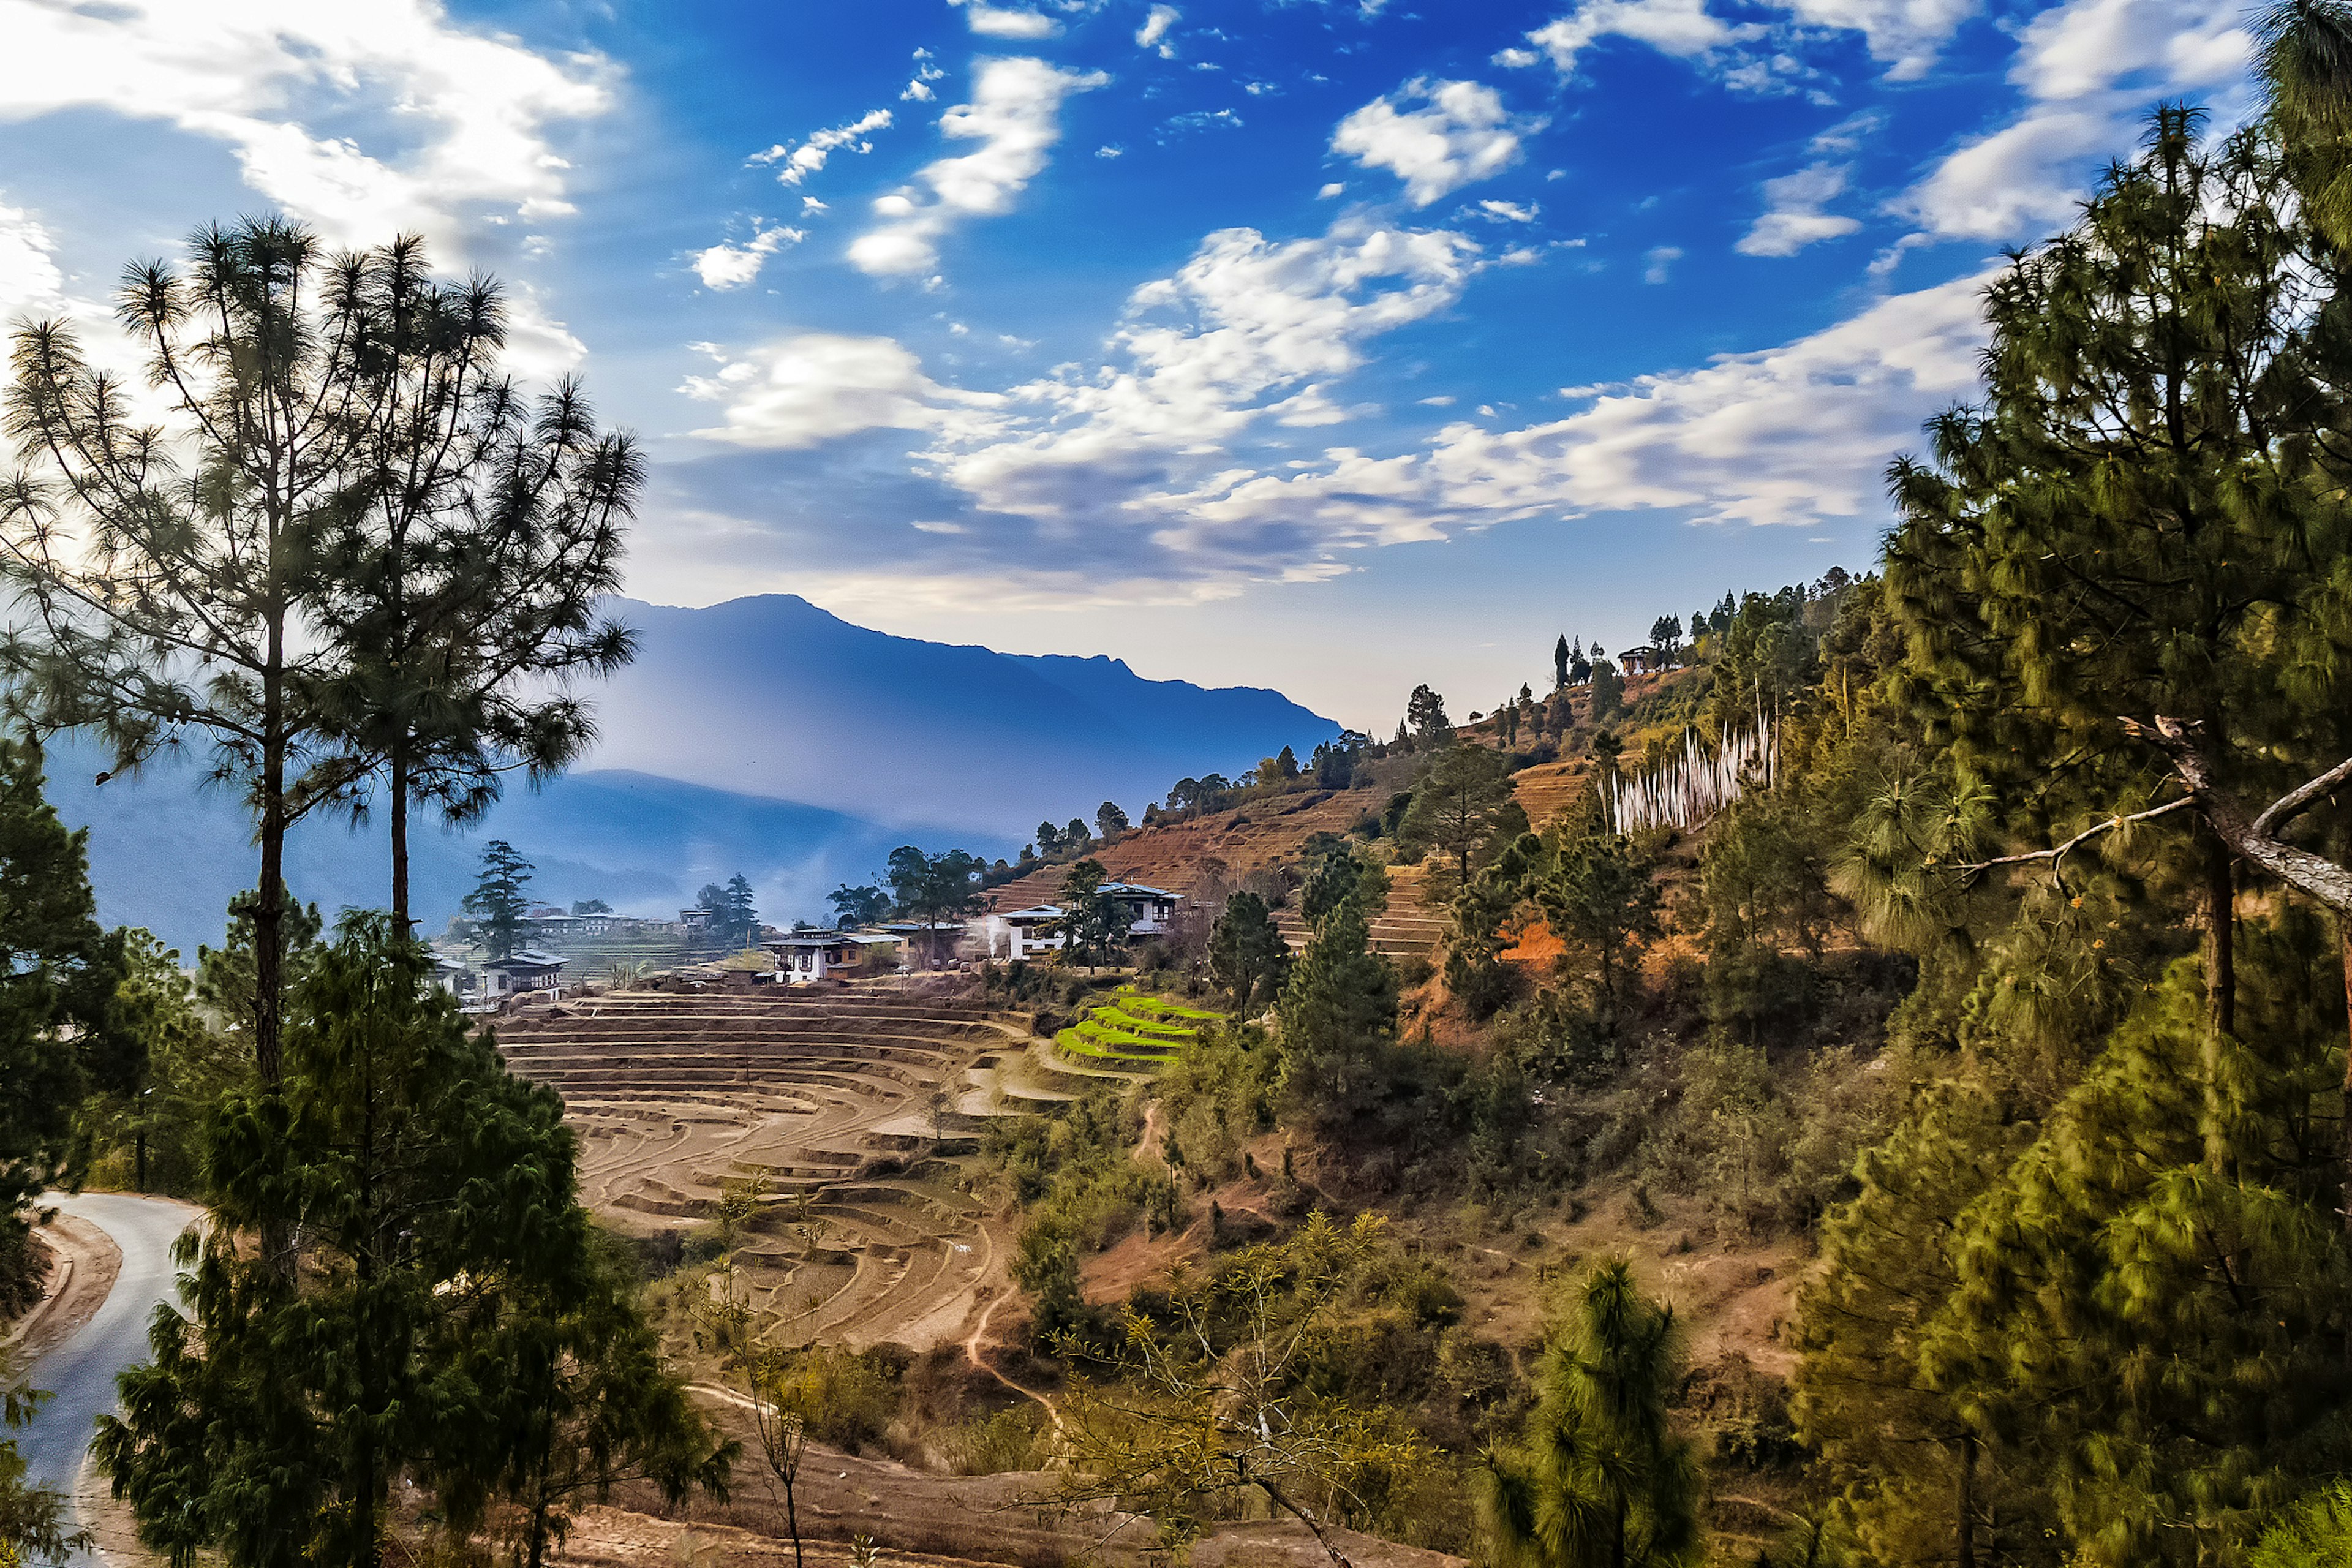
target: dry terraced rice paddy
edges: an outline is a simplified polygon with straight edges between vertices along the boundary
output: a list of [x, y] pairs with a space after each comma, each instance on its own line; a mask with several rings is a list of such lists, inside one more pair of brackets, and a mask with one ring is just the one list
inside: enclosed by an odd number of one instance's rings
[[764, 1213], [738, 1255], [741, 1281], [777, 1343], [934, 1344], [956, 1336], [982, 1286], [1001, 1278], [1004, 1237], [951, 1178], [988, 1117], [1045, 1110], [1103, 1080], [1131, 1077], [1067, 1060], [1028, 1033], [1025, 1018], [880, 986], [740, 992], [712, 987], [700, 994], [627, 989], [499, 1021], [496, 1039], [516, 1072], [559, 1090], [582, 1141], [582, 1195], [593, 1210], [636, 1232], [686, 1228], [707, 1217], [728, 1181], [755, 1184]]

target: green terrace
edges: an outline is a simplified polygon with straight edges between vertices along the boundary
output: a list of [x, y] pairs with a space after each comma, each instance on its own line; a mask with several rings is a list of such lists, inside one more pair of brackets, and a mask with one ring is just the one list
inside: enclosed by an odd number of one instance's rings
[[1066, 1056], [1148, 1070], [1168, 1060], [1196, 1038], [1201, 1025], [1222, 1019], [1224, 1015], [1188, 1006], [1122, 987], [1106, 1003], [1091, 1008], [1084, 1018], [1055, 1035], [1055, 1046]]

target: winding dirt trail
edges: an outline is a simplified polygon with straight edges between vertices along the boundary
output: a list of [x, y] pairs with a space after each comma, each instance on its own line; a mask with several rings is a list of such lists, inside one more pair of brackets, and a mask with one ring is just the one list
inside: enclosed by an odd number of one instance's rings
[[996, 1367], [982, 1354], [980, 1348], [994, 1311], [1005, 1298], [999, 1294], [986, 1302], [971, 1332], [964, 1341], [965, 1354], [971, 1365], [986, 1373], [1004, 1386], [1035, 1402], [1044, 1408], [1055, 1427], [1057, 1436], [1066, 1435], [1063, 1419], [1053, 1401], [1041, 1392], [1017, 1382]]

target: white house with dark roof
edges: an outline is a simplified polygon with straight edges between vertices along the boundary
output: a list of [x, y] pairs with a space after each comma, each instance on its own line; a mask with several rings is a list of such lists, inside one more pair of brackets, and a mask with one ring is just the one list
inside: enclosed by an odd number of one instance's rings
[[495, 1002], [520, 995], [545, 993], [552, 998], [561, 997], [562, 972], [568, 960], [559, 955], [528, 948], [520, 949], [507, 958], [490, 960], [482, 965], [485, 999]]
[[[1054, 929], [1066, 913], [1060, 905], [1045, 903], [1017, 910], [991, 913], [983, 922], [990, 955], [1024, 961], [1062, 948], [1065, 939]], [[1126, 907], [1130, 918], [1129, 938], [1160, 936], [1171, 931], [1181, 897], [1169, 890], [1125, 881], [1105, 881], [1100, 890]]]
[[759, 945], [777, 958], [779, 983], [805, 984], [847, 973], [869, 973], [877, 966], [895, 959], [900, 938], [885, 931], [798, 931], [761, 942]]

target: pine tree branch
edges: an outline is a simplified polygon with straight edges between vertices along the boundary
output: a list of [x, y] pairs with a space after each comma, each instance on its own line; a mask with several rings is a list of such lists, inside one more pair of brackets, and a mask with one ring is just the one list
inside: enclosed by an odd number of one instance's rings
[[2191, 736], [2199, 726], [2159, 714], [2151, 724], [2123, 719], [2127, 732], [2152, 744], [2166, 755], [2204, 818], [2237, 855], [2341, 914], [2352, 916], [2352, 869], [2284, 842], [2276, 836], [2278, 828], [2318, 797], [2352, 778], [2351, 758], [2284, 795], [2258, 814], [2250, 816], [2245, 807], [2215, 786], [2211, 762]]
[[1952, 868], [1964, 873], [1975, 873], [2000, 867], [2046, 860], [2052, 863], [2053, 875], [2065, 855], [2095, 837], [2136, 823], [2157, 818], [2197, 803], [2191, 795], [2138, 813], [2115, 816], [2093, 826], [2053, 848], [1958, 865]]

